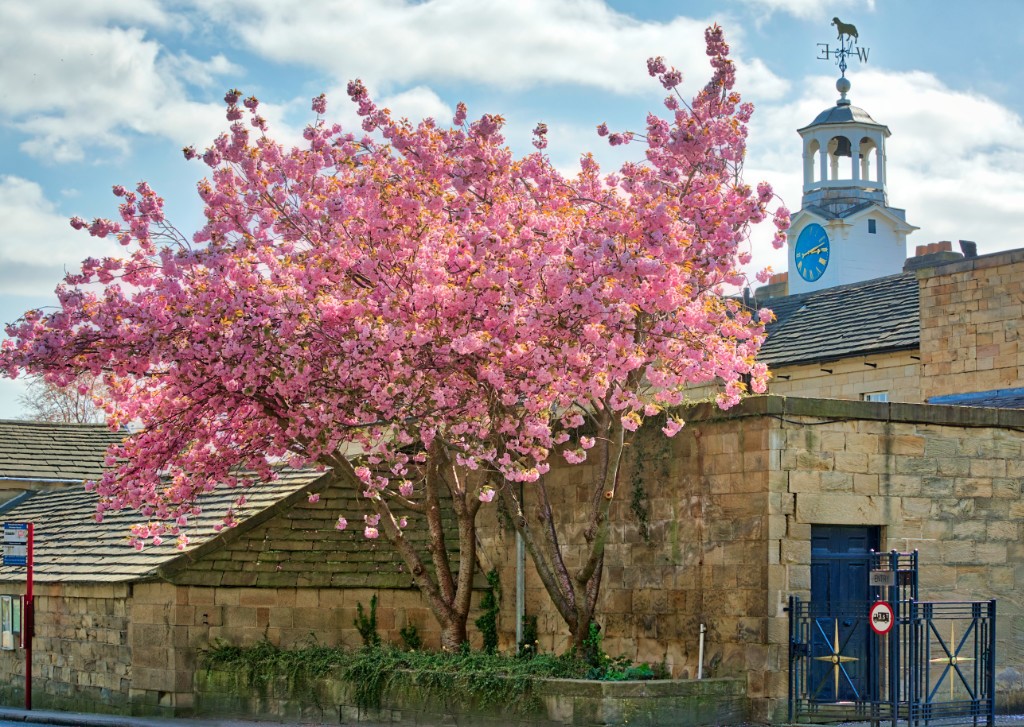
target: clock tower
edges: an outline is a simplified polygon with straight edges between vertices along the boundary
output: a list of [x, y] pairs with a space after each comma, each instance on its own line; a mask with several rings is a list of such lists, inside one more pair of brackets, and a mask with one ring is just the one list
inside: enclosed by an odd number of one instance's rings
[[824, 58], [835, 57], [843, 74], [835, 85], [841, 96], [834, 106], [823, 111], [808, 125], [798, 130], [803, 142], [803, 192], [801, 209], [793, 215], [789, 238], [788, 263], [788, 293], [795, 294], [901, 273], [906, 259], [906, 235], [918, 228], [905, 222], [905, 210], [889, 207], [886, 183], [886, 162], [885, 143], [891, 132], [846, 97], [852, 85], [845, 75], [847, 57], [855, 55], [862, 60], [867, 60], [867, 49], [857, 46], [856, 28], [843, 23], [843, 29], [853, 33], [840, 33], [838, 49], [824, 45]]

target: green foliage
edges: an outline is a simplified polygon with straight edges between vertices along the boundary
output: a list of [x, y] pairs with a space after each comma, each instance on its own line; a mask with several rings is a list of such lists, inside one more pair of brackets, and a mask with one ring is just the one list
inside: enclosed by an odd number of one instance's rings
[[672, 441], [666, 437], [645, 432], [637, 436], [632, 471], [632, 483], [630, 509], [637, 521], [639, 535], [645, 543], [650, 543], [650, 502], [646, 487], [647, 483], [666, 481], [669, 475], [668, 464], [671, 460]]
[[611, 662], [611, 658], [604, 651], [602, 646], [603, 638], [600, 625], [590, 622], [588, 629], [588, 635], [583, 641], [581, 658], [594, 669], [604, 671]]
[[589, 626], [587, 636], [577, 657], [581, 663], [587, 665], [586, 679], [608, 681], [642, 680], [667, 678], [667, 670], [663, 664], [653, 667], [646, 663], [635, 665], [626, 657], [612, 657], [605, 652], [602, 645], [603, 637], [600, 626], [592, 622]]
[[519, 644], [519, 656], [525, 658], [531, 658], [538, 653], [538, 620], [536, 615], [525, 615], [523, 625], [523, 633], [522, 640]]
[[368, 617], [364, 612], [363, 606], [361, 602], [357, 602], [357, 618], [352, 622], [363, 640], [364, 647], [373, 647], [381, 645], [381, 639], [377, 629], [377, 623], [376, 612], [378, 600], [376, 594], [371, 597], [370, 604], [369, 613]]
[[547, 678], [586, 678], [591, 669], [589, 665], [569, 655], [557, 656], [542, 654], [529, 659], [464, 650], [438, 653], [400, 650], [389, 645], [367, 647], [354, 651], [313, 645], [297, 650], [282, 650], [266, 641], [244, 649], [218, 641], [200, 653], [202, 663], [208, 669], [242, 672], [251, 688], [261, 689], [276, 677], [284, 677], [295, 696], [316, 699], [311, 686], [314, 679], [331, 675], [352, 685], [357, 705], [366, 708], [377, 708], [387, 690], [415, 687], [425, 692], [427, 696], [482, 708], [499, 707], [512, 713], [526, 713], [539, 705], [534, 689], [537, 680]]
[[[639, 533], [644, 542], [650, 543], [649, 500], [644, 483], [642, 474], [639, 474], [633, 478], [633, 485], [630, 503], [630, 510], [637, 519]], [[643, 469], [642, 465], [638, 463], [637, 467], [638, 471]]]
[[475, 624], [482, 634], [483, 638], [483, 651], [488, 654], [493, 654], [497, 652], [499, 639], [498, 634], [498, 616], [500, 608], [500, 581], [497, 569], [493, 569], [485, 575], [489, 586], [481, 599], [481, 607], [484, 613], [475, 620]]
[[289, 691], [297, 697], [319, 704], [319, 699], [314, 687], [315, 680], [325, 677], [341, 664], [343, 655], [338, 649], [317, 644], [315, 638], [311, 635], [308, 646], [293, 650], [283, 650], [265, 639], [248, 648], [234, 646], [219, 640], [199, 652], [200, 659], [207, 669], [219, 668], [243, 673], [249, 688], [261, 693], [272, 680], [285, 678]]
[[408, 650], [415, 651], [422, 648], [422, 639], [415, 624], [411, 623], [400, 629], [399, 633], [404, 645]]

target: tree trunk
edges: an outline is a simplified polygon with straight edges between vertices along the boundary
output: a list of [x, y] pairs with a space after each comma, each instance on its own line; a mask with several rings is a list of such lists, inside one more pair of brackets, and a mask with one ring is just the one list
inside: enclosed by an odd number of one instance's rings
[[463, 614], [461, 619], [456, 618], [447, 624], [441, 624], [441, 647], [443, 651], [450, 652], [456, 652], [460, 650], [463, 644], [468, 641], [467, 630], [467, 620], [468, 614]]
[[[473, 576], [477, 563], [477, 543], [476, 520], [480, 502], [451, 466], [451, 462], [439, 448], [432, 448], [427, 474], [425, 499], [420, 505], [405, 501], [410, 510], [425, 515], [429, 535], [428, 548], [430, 568], [418, 551], [405, 537], [386, 498], [370, 498], [369, 503], [374, 512], [380, 516], [379, 531], [403, 559], [409, 572], [440, 627], [442, 649], [455, 652], [468, 640], [467, 627], [470, 609]], [[448, 486], [452, 499], [452, 513], [457, 521], [459, 540], [458, 574], [454, 574], [444, 534], [439, 488]], [[329, 462], [341, 479], [359, 491], [364, 487], [347, 460], [338, 456]]]
[[620, 468], [625, 444], [625, 434], [620, 421], [605, 410], [598, 414], [599, 441], [598, 450], [593, 453], [598, 463], [599, 474], [590, 485], [589, 522], [584, 534], [590, 546], [582, 566], [576, 573], [570, 573], [563, 559], [554, 510], [549, 502], [543, 477], [534, 489], [537, 495], [536, 516], [532, 521], [526, 515], [526, 509], [508, 482], [501, 490], [501, 496], [512, 517], [513, 524], [523, 538], [526, 549], [535, 565], [540, 579], [570, 631], [572, 648], [582, 655], [586, 655], [586, 641], [594, 622], [603, 574], [605, 549], [610, 532], [609, 512], [618, 490]]

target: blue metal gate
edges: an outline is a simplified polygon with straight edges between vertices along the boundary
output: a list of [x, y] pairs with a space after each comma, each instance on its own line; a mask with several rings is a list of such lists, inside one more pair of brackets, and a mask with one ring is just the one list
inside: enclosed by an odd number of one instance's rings
[[[892, 553], [871, 553], [868, 598], [861, 602], [813, 603], [791, 596], [789, 606], [789, 721], [841, 721], [854, 719], [905, 724], [909, 727], [942, 723], [994, 725], [995, 691], [995, 601], [969, 602], [922, 602], [918, 600], [917, 553]], [[868, 627], [868, 613], [875, 599], [891, 603], [896, 614], [891, 632], [881, 637]]]
[[811, 597], [814, 622], [809, 634], [810, 653], [808, 681], [813, 686], [812, 697], [817, 702], [847, 702], [860, 700], [872, 693], [874, 656], [874, 644], [863, 604], [870, 599], [869, 573], [873, 567], [880, 536], [879, 527], [814, 525], [811, 534]]

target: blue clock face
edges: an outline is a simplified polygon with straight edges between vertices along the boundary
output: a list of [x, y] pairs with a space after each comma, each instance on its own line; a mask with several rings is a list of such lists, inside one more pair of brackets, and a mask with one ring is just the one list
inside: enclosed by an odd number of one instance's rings
[[830, 241], [824, 228], [820, 224], [812, 223], [802, 230], [795, 244], [794, 255], [797, 271], [801, 278], [808, 282], [817, 281], [825, 271], [828, 265], [830, 256]]

